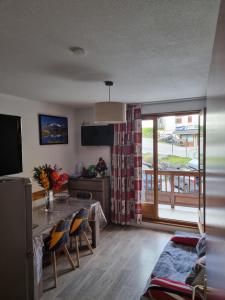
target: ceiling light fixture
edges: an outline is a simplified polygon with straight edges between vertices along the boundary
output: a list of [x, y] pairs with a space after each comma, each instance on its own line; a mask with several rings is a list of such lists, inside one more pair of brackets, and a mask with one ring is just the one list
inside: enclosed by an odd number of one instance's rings
[[109, 98], [108, 102], [99, 102], [95, 104], [95, 122], [98, 123], [105, 123], [109, 124], [122, 123], [126, 122], [126, 104], [121, 102], [117, 102], [111, 101], [110, 87], [114, 85], [112, 81], [104, 81], [105, 85], [109, 87]]

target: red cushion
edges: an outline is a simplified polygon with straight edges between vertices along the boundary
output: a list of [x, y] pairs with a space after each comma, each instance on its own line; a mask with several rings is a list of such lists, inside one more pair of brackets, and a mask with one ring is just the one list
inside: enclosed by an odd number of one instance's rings
[[193, 293], [192, 292], [192, 288], [188, 285], [182, 282], [172, 280], [165, 278], [155, 278], [151, 280], [151, 285], [157, 285], [163, 288], [168, 288], [172, 289], [176, 291], [183, 292], [189, 294]]
[[179, 299], [185, 300], [187, 299], [191, 299], [192, 292], [192, 288], [184, 283], [167, 279], [168, 278], [156, 278], [152, 279], [149, 287], [145, 293], [144, 296], [150, 298], [150, 299], [161, 300], [163, 299], [168, 300], [177, 299], [177, 295], [179, 295]]
[[185, 245], [187, 245], [195, 247], [197, 244], [199, 240], [199, 238], [197, 237], [179, 236], [174, 236], [171, 238], [171, 242], [172, 240], [173, 242]]

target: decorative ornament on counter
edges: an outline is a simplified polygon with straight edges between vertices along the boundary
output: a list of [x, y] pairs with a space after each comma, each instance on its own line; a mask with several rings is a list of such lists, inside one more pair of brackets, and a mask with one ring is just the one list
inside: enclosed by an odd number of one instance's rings
[[100, 157], [98, 162], [96, 166], [96, 168], [97, 176], [95, 177], [101, 177], [105, 176], [106, 170], [107, 170], [107, 166], [105, 162], [102, 158], [103, 157]]
[[91, 177], [95, 177], [96, 175], [96, 166], [94, 165], [90, 165], [88, 168], [88, 172]]
[[91, 165], [87, 168], [83, 167], [82, 176], [82, 177], [87, 178], [91, 178], [95, 177], [96, 174], [95, 165]]

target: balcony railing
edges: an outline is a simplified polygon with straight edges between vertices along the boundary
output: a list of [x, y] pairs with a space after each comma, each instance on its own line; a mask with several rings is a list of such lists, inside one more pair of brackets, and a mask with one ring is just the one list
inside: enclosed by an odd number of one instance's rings
[[[199, 199], [199, 188], [201, 188], [199, 184], [200, 180], [199, 172], [195, 171], [163, 171], [159, 170], [158, 173], [158, 204], [166, 204], [171, 206], [173, 209], [175, 205], [179, 206], [198, 207]], [[143, 176], [142, 180], [143, 184], [142, 192], [143, 201], [153, 203], [154, 195], [154, 170], [143, 170]]]

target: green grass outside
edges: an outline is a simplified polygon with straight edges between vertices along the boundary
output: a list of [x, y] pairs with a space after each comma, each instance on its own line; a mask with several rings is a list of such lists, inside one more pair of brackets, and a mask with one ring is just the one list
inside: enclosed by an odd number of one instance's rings
[[153, 161], [153, 154], [149, 153], [151, 154], [145, 153], [143, 153], [142, 156], [143, 162], [150, 163], [154, 162]]
[[169, 155], [169, 156], [164, 157], [160, 159], [161, 162], [165, 162], [173, 164], [185, 165], [189, 164], [187, 163], [192, 159], [189, 157], [182, 157]]
[[[166, 162], [164, 163], [169, 163], [173, 165], [179, 165], [184, 166], [188, 164], [188, 162], [193, 158], [187, 157], [183, 157], [168, 155], [170, 156], [159, 157], [159, 163], [162, 162], [160, 163]], [[149, 163], [153, 163], [153, 154], [143, 153], [142, 158], [143, 158], [143, 162]]]
[[153, 136], [153, 128], [142, 128], [142, 136], [145, 138], [152, 138]]

